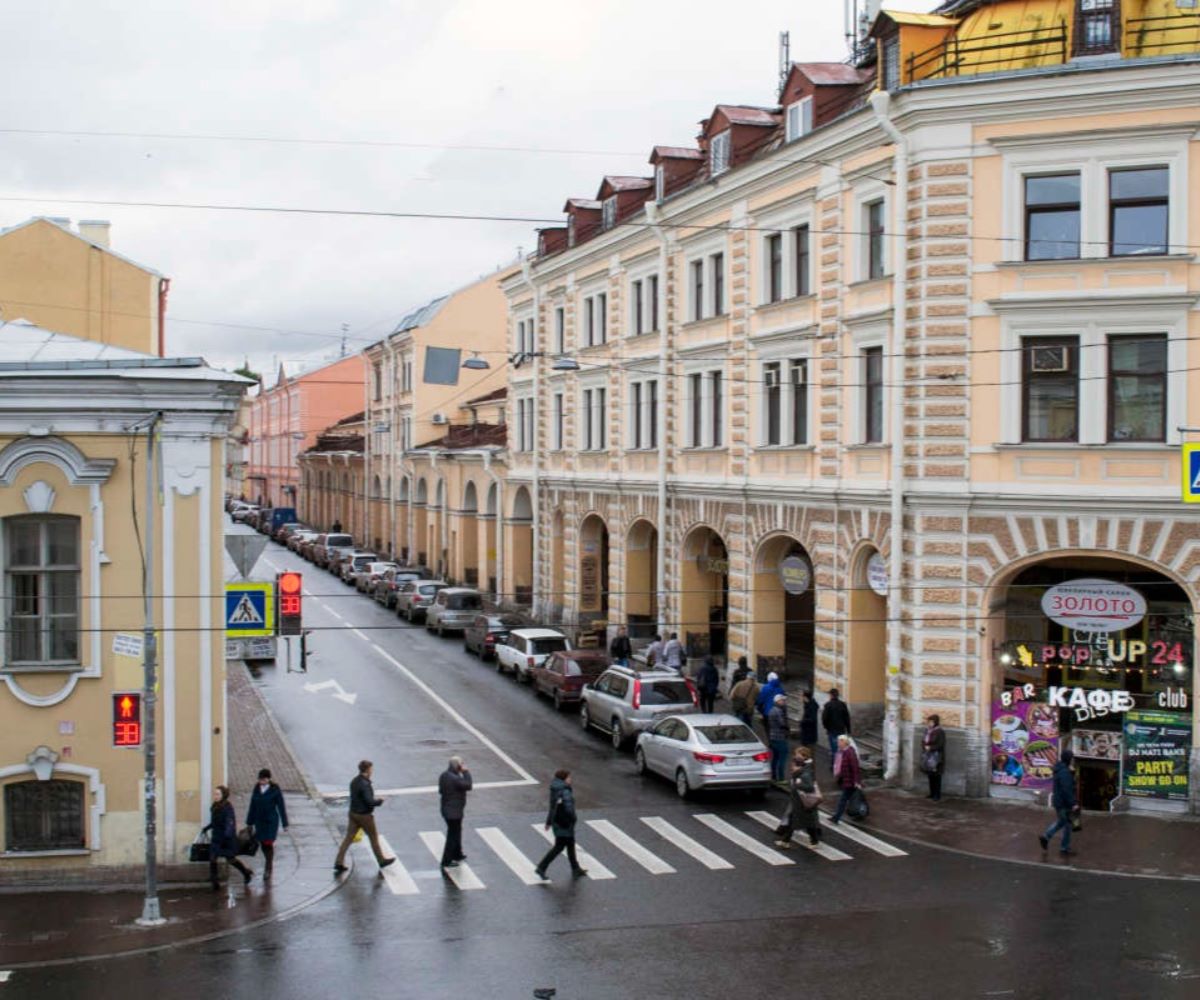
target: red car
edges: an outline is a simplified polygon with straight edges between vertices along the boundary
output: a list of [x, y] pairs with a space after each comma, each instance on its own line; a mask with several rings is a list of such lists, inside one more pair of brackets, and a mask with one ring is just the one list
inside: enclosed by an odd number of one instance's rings
[[599, 677], [610, 665], [608, 657], [604, 651], [596, 649], [574, 649], [552, 653], [541, 665], [529, 669], [532, 689], [535, 695], [544, 694], [552, 698], [556, 709], [561, 711], [564, 705], [581, 703], [584, 686]]

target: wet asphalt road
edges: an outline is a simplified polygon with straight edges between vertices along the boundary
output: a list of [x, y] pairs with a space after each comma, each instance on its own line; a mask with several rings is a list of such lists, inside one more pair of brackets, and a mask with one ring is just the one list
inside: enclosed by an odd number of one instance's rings
[[[838, 861], [796, 849], [774, 865], [729, 837], [728, 830], [769, 848], [771, 837], [748, 812], [783, 809], [775, 792], [764, 802], [733, 793], [681, 803], [668, 782], [636, 777], [628, 754], [614, 754], [601, 735], [582, 733], [573, 714], [558, 716], [550, 705], [461, 651], [459, 640], [439, 640], [407, 625], [274, 545], [265, 556], [279, 566], [304, 567], [308, 598], [305, 623], [317, 626], [309, 675], [286, 674], [280, 665], [260, 673], [265, 694], [314, 784], [331, 795], [343, 790], [360, 756], [376, 761], [376, 788], [392, 792], [377, 818], [406, 878], [380, 879], [362, 847], [353, 876], [338, 893], [287, 921], [239, 936], [142, 957], [31, 971], [0, 987], [0, 997], [279, 997], [528, 998], [537, 987], [556, 987], [557, 998], [862, 997], [1194, 997], [1200, 994], [1200, 946], [1193, 931], [1200, 890], [1195, 883], [1100, 876], [969, 858], [879, 837], [905, 854], [893, 857], [834, 832], [827, 842], [847, 857]], [[614, 877], [571, 881], [564, 860], [556, 861], [549, 885], [526, 885], [494, 844], [508, 842], [517, 868], [547, 846], [535, 828], [545, 816], [546, 780], [558, 766], [572, 767], [581, 813], [579, 841]], [[420, 834], [440, 831], [436, 797], [426, 790], [454, 751], [465, 756], [482, 788], [471, 795], [464, 840], [477, 888], [462, 889], [443, 877]], [[587, 821], [628, 836], [652, 852], [653, 860], [632, 858]], [[704, 860], [661, 835], [662, 823], [707, 849]], [[347, 699], [332, 687], [304, 688], [336, 679]]]

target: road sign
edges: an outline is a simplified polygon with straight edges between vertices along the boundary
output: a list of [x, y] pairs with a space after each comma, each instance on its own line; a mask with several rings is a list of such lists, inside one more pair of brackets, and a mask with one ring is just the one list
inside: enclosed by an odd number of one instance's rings
[[243, 578], [248, 578], [253, 568], [268, 542], [266, 536], [253, 532], [248, 531], [244, 533], [226, 534], [224, 538], [226, 550]]
[[1187, 503], [1200, 503], [1200, 442], [1191, 442], [1182, 444], [1181, 462], [1182, 466], [1182, 500]]
[[275, 630], [274, 617], [275, 605], [273, 589], [274, 585], [270, 582], [226, 583], [225, 598], [225, 625], [227, 638], [273, 635]]

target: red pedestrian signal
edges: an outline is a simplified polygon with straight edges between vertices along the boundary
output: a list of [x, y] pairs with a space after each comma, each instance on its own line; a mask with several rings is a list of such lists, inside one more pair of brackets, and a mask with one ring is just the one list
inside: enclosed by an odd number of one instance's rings
[[140, 747], [142, 743], [141, 704], [142, 697], [140, 693], [118, 693], [113, 695], [113, 746], [118, 747]]
[[302, 631], [302, 575], [297, 572], [289, 571], [277, 574], [276, 585], [277, 613], [276, 617], [278, 634], [284, 636], [300, 635]]

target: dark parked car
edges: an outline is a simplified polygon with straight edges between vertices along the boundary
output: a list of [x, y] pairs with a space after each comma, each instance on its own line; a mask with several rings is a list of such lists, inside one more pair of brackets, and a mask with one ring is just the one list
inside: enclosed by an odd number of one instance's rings
[[494, 657], [496, 644], [504, 640], [512, 628], [520, 627], [521, 622], [517, 618], [496, 614], [478, 614], [464, 630], [464, 650], [475, 654], [484, 660]]
[[555, 652], [542, 663], [529, 671], [534, 695], [544, 694], [551, 697], [557, 710], [561, 711], [564, 705], [581, 703], [584, 686], [596, 680], [609, 666], [609, 659], [604, 651], [596, 649], [577, 649]]
[[397, 567], [384, 572], [379, 580], [375, 584], [372, 593], [373, 599], [390, 610], [395, 607], [397, 594], [405, 583], [424, 578], [425, 574], [414, 568]]

